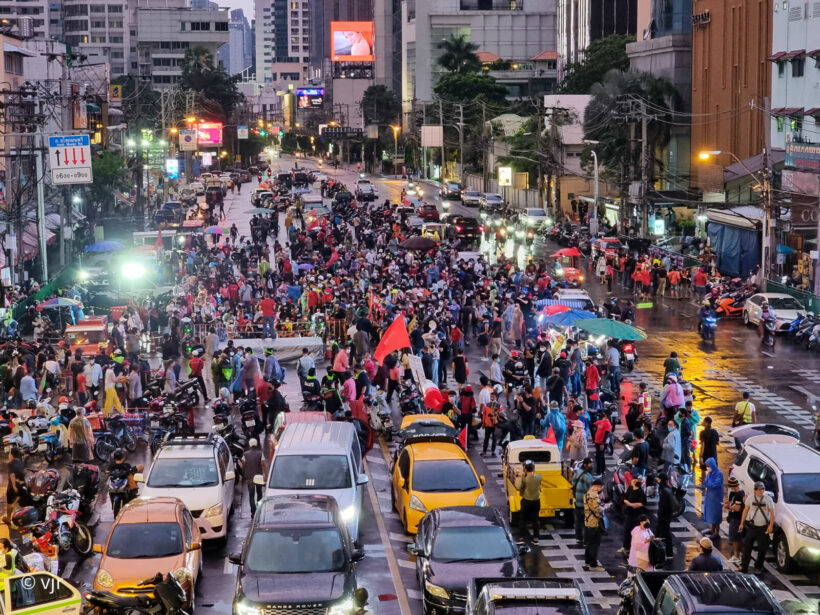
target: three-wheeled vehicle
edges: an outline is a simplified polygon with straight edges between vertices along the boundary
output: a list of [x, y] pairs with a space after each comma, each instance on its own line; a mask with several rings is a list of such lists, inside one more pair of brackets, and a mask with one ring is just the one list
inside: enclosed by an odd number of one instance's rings
[[49, 572], [41, 571], [35, 571], [6, 577], [0, 580], [0, 615], [79, 615], [82, 611], [82, 597], [79, 591], [61, 578]]

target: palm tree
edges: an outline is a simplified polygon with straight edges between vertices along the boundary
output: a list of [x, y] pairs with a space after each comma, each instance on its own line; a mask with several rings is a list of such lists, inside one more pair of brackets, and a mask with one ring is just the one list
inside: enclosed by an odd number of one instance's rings
[[473, 72], [477, 72], [481, 69], [481, 64], [476, 54], [478, 47], [477, 45], [468, 41], [465, 35], [455, 35], [451, 34], [450, 38], [442, 40], [437, 44], [437, 48], [443, 51], [442, 55], [438, 58], [438, 64], [451, 73], [456, 73], [463, 74]]

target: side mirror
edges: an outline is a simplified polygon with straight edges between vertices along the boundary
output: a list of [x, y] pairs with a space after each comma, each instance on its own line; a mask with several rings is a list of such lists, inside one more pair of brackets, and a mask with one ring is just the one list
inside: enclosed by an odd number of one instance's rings
[[357, 479], [356, 484], [359, 485], [364, 485], [368, 483], [369, 481], [369, 477], [365, 474], [360, 474]]
[[356, 562], [361, 561], [364, 557], [365, 554], [363, 549], [359, 548], [354, 548], [351, 553], [351, 557], [352, 561]]
[[230, 563], [237, 565], [242, 565], [242, 560], [241, 553], [234, 553], [229, 555], [228, 559]]
[[141, 473], [135, 473], [133, 479], [134, 477], [134, 481], [139, 483], [143, 483], [145, 482], [144, 475]]
[[481, 486], [482, 485], [484, 485], [486, 481], [486, 479], [484, 475], [480, 475], [479, 478]]
[[93, 544], [93, 545], [92, 549], [94, 553], [98, 553], [101, 554], [103, 549], [101, 544]]
[[202, 546], [200, 542], [192, 542], [189, 548], [190, 551], [200, 550]]
[[258, 474], [253, 477], [253, 482], [255, 485], [259, 485], [263, 486], [265, 485], [265, 481], [263, 475], [259, 474]]
[[225, 477], [224, 481], [231, 481], [235, 480], [236, 476], [234, 471], [227, 471]]
[[398, 484], [399, 488], [405, 488], [406, 482], [406, 481], [403, 477], [399, 477], [398, 480]]
[[418, 556], [423, 554], [423, 549], [415, 543], [409, 543], [406, 548], [409, 553]]
[[531, 548], [530, 547], [525, 545], [521, 545], [518, 550], [519, 554], [523, 555], [531, 552]]

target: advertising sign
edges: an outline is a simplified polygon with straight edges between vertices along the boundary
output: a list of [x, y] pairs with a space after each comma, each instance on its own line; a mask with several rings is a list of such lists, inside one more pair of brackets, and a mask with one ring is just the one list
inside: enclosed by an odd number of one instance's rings
[[211, 166], [213, 163], [213, 154], [209, 153], [202, 153], [201, 155], [202, 165], [205, 166]]
[[118, 103], [122, 101], [122, 85], [116, 84], [111, 84], [109, 90], [109, 102], [114, 103]]
[[512, 171], [511, 167], [498, 167], [498, 184], [500, 187], [512, 185]]
[[787, 139], [785, 150], [785, 166], [806, 169], [820, 170], [820, 144], [816, 143], [797, 143]]
[[337, 62], [373, 62], [375, 58], [373, 50], [374, 31], [373, 22], [335, 21], [330, 24], [331, 31], [332, 49], [331, 60]]
[[248, 139], [248, 136], [249, 130], [248, 126], [244, 126], [240, 125], [241, 126], [237, 126], [237, 138], [240, 139]]
[[218, 147], [222, 145], [222, 133], [223, 123], [199, 123], [196, 130], [198, 147]]
[[181, 129], [179, 132], [179, 151], [196, 151], [197, 147], [197, 131], [192, 129]]
[[297, 107], [301, 109], [317, 108], [322, 107], [324, 96], [324, 88], [301, 88], [296, 90], [297, 100]]
[[179, 161], [175, 158], [168, 158], [165, 162], [166, 174], [169, 179], [177, 179], [179, 176]]

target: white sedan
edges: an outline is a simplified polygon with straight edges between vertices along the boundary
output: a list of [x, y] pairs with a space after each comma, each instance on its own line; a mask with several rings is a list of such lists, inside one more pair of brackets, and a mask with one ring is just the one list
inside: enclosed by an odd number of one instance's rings
[[775, 317], [777, 330], [787, 329], [792, 321], [805, 314], [805, 307], [792, 296], [782, 293], [758, 293], [748, 298], [744, 306], [743, 313], [743, 323], [759, 325], [762, 311], [762, 305], [764, 301], [768, 301], [770, 311]]
[[528, 208], [523, 211], [522, 222], [529, 227], [536, 227], [549, 220], [548, 216], [544, 210], [539, 208]]

